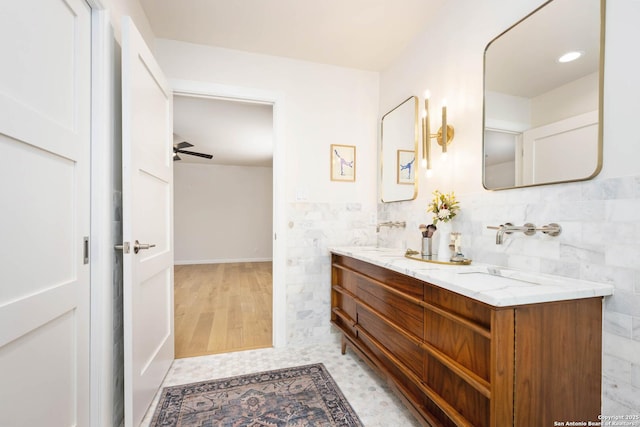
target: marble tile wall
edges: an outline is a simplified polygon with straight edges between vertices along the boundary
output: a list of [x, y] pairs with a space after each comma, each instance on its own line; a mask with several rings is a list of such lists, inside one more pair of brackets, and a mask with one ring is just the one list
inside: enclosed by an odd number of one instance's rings
[[370, 223], [371, 216], [375, 214], [374, 210], [367, 211], [360, 203], [323, 203], [297, 202], [289, 205], [287, 240], [288, 244], [287, 251], [286, 281], [287, 285], [287, 345], [302, 344], [326, 339], [332, 332], [328, 321], [330, 310], [330, 263], [328, 246], [375, 245], [375, 224]]
[[[453, 230], [463, 232], [462, 249], [466, 256], [476, 261], [543, 273], [613, 284], [616, 292], [604, 302], [603, 368], [603, 413], [612, 414], [640, 414], [640, 175], [557, 185], [493, 192], [485, 191], [474, 194], [456, 194], [461, 204], [461, 213], [453, 220]], [[421, 194], [417, 201], [378, 205], [378, 220], [406, 220], [406, 230], [384, 229], [379, 233], [380, 246], [420, 249], [420, 234], [417, 228], [420, 223], [428, 223], [432, 217], [425, 211], [430, 196]], [[515, 233], [506, 237], [502, 245], [495, 245], [495, 231], [485, 228], [490, 225], [498, 225], [509, 221], [519, 226], [529, 221], [539, 226], [552, 222], [559, 223], [564, 229], [559, 237], [544, 236], [540, 233], [530, 237]]]

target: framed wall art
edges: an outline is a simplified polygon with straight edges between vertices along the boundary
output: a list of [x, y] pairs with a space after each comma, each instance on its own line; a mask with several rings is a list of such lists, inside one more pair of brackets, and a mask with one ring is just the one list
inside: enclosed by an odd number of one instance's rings
[[396, 164], [397, 178], [397, 184], [406, 184], [413, 185], [415, 181], [415, 164], [416, 156], [415, 151], [411, 150], [397, 150], [397, 160]]
[[342, 181], [351, 182], [355, 181], [356, 171], [356, 146], [332, 144], [330, 156], [331, 162], [331, 181]]

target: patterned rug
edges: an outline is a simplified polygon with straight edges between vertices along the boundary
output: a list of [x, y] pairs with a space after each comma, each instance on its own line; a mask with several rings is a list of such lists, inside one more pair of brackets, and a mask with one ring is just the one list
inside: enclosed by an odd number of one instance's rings
[[151, 423], [152, 427], [164, 426], [181, 427], [257, 427], [350, 426], [361, 427], [361, 422], [322, 363], [221, 379], [164, 388], [157, 408]]

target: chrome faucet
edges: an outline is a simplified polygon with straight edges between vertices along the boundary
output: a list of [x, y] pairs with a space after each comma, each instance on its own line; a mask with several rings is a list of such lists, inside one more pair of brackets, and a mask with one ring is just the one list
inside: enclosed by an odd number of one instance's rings
[[406, 226], [406, 222], [404, 221], [387, 221], [379, 223], [376, 226], [376, 232], [379, 232], [381, 227], [387, 227], [392, 228], [396, 227], [401, 228], [405, 228]]
[[508, 222], [499, 226], [489, 226], [486, 228], [497, 230], [496, 237], [496, 244], [499, 245], [503, 243], [504, 239], [504, 234], [511, 234], [514, 232], [521, 232], [528, 236], [532, 236], [538, 231], [542, 231], [543, 234], [556, 237], [561, 233], [562, 229], [559, 224], [553, 223], [537, 228], [533, 223], [526, 223], [522, 226], [515, 226], [511, 223]]
[[496, 244], [502, 244], [504, 240], [504, 234], [510, 234], [514, 232], [521, 232], [529, 236], [535, 234], [535, 224], [527, 223], [522, 226], [515, 226], [511, 223], [507, 222], [507, 223], [500, 225], [496, 234]]

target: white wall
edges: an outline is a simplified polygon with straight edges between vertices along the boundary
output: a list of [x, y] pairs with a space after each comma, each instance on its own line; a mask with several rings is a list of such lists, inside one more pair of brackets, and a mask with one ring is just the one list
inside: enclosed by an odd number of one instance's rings
[[209, 165], [175, 162], [174, 167], [174, 220], [175, 264], [202, 264], [207, 263], [269, 261], [272, 259], [273, 189], [273, 168], [240, 166]]
[[598, 110], [599, 106], [598, 88], [599, 86], [598, 77], [598, 73], [594, 73], [576, 80], [531, 99], [531, 127], [536, 127], [552, 123], [588, 112]]
[[[482, 190], [482, 90], [483, 54], [485, 45], [498, 34], [541, 4], [541, 0], [512, 1], [502, 0], [460, 0], [444, 4], [430, 26], [403, 55], [398, 62], [381, 76], [380, 111], [386, 111], [397, 98], [431, 89], [433, 106], [446, 97], [450, 122], [457, 132], [446, 164], [437, 156], [432, 180], [421, 177], [419, 197], [414, 201], [379, 206], [380, 219], [407, 219], [407, 230], [381, 235], [383, 244], [419, 247], [418, 224], [430, 220], [425, 211], [432, 190], [455, 191], [461, 203], [461, 212], [452, 225], [454, 229], [463, 233], [463, 252], [474, 260], [614, 284], [616, 295], [605, 300], [603, 357], [603, 411], [608, 414], [633, 414], [640, 408], [640, 271], [637, 261], [640, 257], [640, 220], [637, 213], [640, 209], [640, 135], [637, 131], [637, 100], [640, 96], [640, 56], [629, 54], [640, 35], [637, 19], [640, 14], [640, 2], [636, 0], [607, 0], [607, 19], [604, 108], [604, 161], [602, 173], [592, 181], [495, 192]], [[563, 226], [563, 233], [558, 238], [510, 236], [504, 245], [495, 246], [495, 233], [485, 227], [506, 222], [520, 224], [530, 221], [538, 225], [556, 221]]]
[[[295, 200], [296, 190], [306, 195], [308, 200], [340, 201], [365, 200], [367, 194], [375, 193], [375, 170], [371, 163], [375, 158], [375, 153], [368, 149], [376, 144], [377, 120], [378, 73], [362, 71], [283, 58], [204, 46], [163, 39], [157, 39], [156, 43], [156, 56], [166, 75], [171, 79], [191, 80], [277, 92], [284, 95], [286, 104], [284, 113], [287, 154], [287, 192], [289, 200]], [[337, 184], [329, 181], [329, 145], [336, 144], [356, 145], [358, 158], [357, 181], [353, 184]]]
[[[202, 82], [277, 94], [280, 101], [276, 111], [283, 128], [276, 136], [276, 144], [286, 147], [286, 168], [274, 170], [274, 182], [284, 180], [286, 187], [286, 212], [282, 228], [286, 233], [283, 237], [278, 230], [278, 240], [285, 239], [287, 269], [284, 273], [287, 306], [286, 317], [287, 343], [296, 343], [327, 339], [330, 334], [329, 316], [330, 312], [330, 273], [327, 246], [370, 243], [375, 242], [375, 226], [370, 219], [376, 213], [378, 78], [377, 73], [173, 41], [159, 39], [155, 41], [157, 58], [164, 72], [170, 79]], [[334, 182], [330, 180], [330, 144], [356, 145], [356, 182]]]
[[485, 117], [485, 122], [487, 127], [492, 129], [507, 130], [515, 132], [519, 132], [531, 128], [531, 100], [527, 98], [509, 95], [501, 93], [487, 91], [485, 98], [485, 102], [487, 113]]

